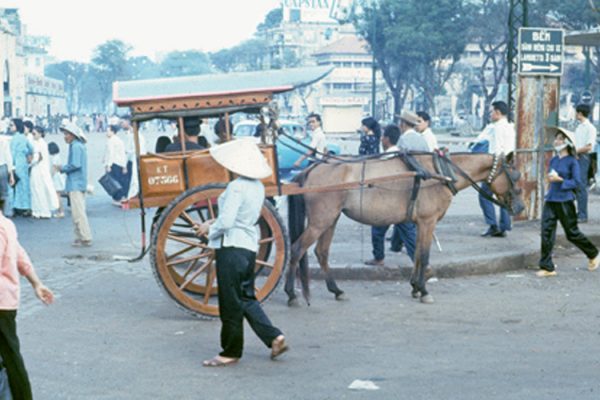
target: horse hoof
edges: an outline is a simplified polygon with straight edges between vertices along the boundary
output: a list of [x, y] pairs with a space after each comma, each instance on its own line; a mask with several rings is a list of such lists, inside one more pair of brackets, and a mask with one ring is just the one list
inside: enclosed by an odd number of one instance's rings
[[421, 303], [428, 304], [433, 304], [434, 302], [434, 300], [432, 296], [428, 294], [426, 295], [421, 297], [420, 299]]
[[347, 295], [343, 292], [342, 292], [335, 295], [335, 299], [338, 301], [345, 301], [349, 299]]
[[420, 297], [420, 291], [412, 291], [411, 293], [412, 297], [416, 299]]
[[297, 298], [293, 298], [288, 300], [288, 307], [299, 307], [300, 305], [300, 304]]

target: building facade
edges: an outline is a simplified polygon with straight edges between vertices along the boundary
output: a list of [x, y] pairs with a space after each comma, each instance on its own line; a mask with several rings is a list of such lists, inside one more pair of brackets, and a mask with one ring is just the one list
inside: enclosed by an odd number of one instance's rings
[[49, 38], [42, 36], [31, 36], [26, 34], [26, 27], [21, 22], [17, 9], [0, 8], [0, 75], [2, 79], [2, 90], [0, 94], [0, 101], [2, 105], [2, 116], [9, 117], [43, 116], [66, 113], [66, 98], [62, 81], [45, 77], [44, 71], [48, 56]]

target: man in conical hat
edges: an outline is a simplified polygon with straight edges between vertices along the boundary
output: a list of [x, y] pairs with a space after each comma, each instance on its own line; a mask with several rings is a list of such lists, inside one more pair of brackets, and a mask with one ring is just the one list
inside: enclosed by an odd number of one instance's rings
[[238, 176], [235, 180], [231, 181], [218, 200], [219, 217], [213, 222], [206, 222], [198, 228], [198, 235], [208, 235], [209, 246], [216, 250], [216, 262], [220, 318], [222, 323], [221, 336], [222, 351], [216, 357], [202, 362], [205, 367], [225, 366], [237, 363], [242, 356], [243, 346], [243, 321], [245, 317], [251, 327], [264, 344], [271, 349], [271, 359], [276, 358], [288, 349], [282, 332], [271, 323], [255, 296], [254, 271], [259, 238], [256, 226], [265, 198], [265, 188], [260, 180], [269, 177], [273, 172], [253, 139], [239, 139], [210, 148], [210, 154], [221, 165]]

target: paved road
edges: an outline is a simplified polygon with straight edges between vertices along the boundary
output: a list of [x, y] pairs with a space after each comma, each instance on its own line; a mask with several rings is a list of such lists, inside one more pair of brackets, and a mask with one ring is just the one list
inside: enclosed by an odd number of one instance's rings
[[[213, 370], [201, 367], [201, 360], [217, 352], [219, 323], [215, 321], [200, 321], [183, 314], [161, 294], [148, 269], [129, 265], [100, 262], [61, 268], [51, 274], [53, 287], [63, 278], [70, 282], [58, 288], [58, 302], [48, 309], [33, 305], [28, 291], [18, 323], [23, 347], [37, 399], [282, 399], [500, 399], [597, 399], [600, 392], [598, 346], [600, 331], [599, 293], [600, 273], [590, 273], [584, 269], [585, 260], [581, 255], [562, 252], [558, 260], [560, 275], [553, 279], [539, 280], [530, 270], [515, 274], [440, 280], [430, 284], [438, 302], [428, 307], [411, 299], [407, 282], [343, 282], [351, 300], [336, 303], [320, 283], [313, 285], [313, 306], [288, 310], [283, 293], [277, 293], [265, 307], [271, 317], [287, 334], [293, 350], [280, 361], [270, 362], [267, 351], [247, 329], [245, 357], [237, 367]], [[381, 389], [374, 392], [353, 392], [347, 388], [355, 379], [370, 380]]]
[[[89, 214], [96, 241], [91, 249], [71, 249], [71, 223], [69, 219], [42, 221], [16, 219], [22, 242], [29, 251], [43, 280], [57, 292], [57, 304], [47, 309], [39, 304], [25, 287], [18, 328], [37, 399], [195, 399], [199, 398], [264, 399], [334, 399], [357, 398], [390, 399], [408, 398], [417, 399], [597, 399], [600, 388], [598, 381], [599, 362], [597, 351], [600, 332], [599, 290], [600, 274], [585, 271], [585, 258], [568, 247], [558, 249], [559, 277], [542, 281], [526, 270], [488, 276], [438, 280], [428, 285], [437, 302], [430, 307], [411, 300], [407, 281], [340, 281], [351, 300], [336, 303], [320, 281], [312, 282], [313, 303], [310, 308], [287, 309], [285, 296], [280, 289], [265, 306], [271, 318], [288, 334], [293, 350], [280, 362], [268, 361], [268, 352], [249, 331], [243, 362], [234, 368], [211, 370], [200, 367], [201, 360], [217, 352], [219, 324], [215, 321], [199, 321], [184, 314], [162, 295], [151, 273], [148, 259], [134, 265], [112, 259], [115, 254], [135, 255], [139, 242], [137, 211], [125, 212], [112, 206], [107, 195], [98, 192], [88, 199]], [[476, 236], [481, 222], [473, 212], [476, 202], [475, 192], [465, 191], [456, 199], [439, 230], [443, 247], [451, 247], [453, 229], [459, 227]], [[370, 252], [368, 229], [345, 219], [337, 234], [333, 257], [341, 264]], [[372, 380], [380, 389], [374, 392], [354, 392], [346, 389], [355, 379]], [[99, 158], [102, 136], [90, 137], [91, 158]], [[456, 255], [446, 248], [444, 253], [433, 253], [439, 260]], [[403, 253], [390, 261], [408, 265], [408, 259]], [[463, 251], [474, 252], [473, 244], [483, 242], [464, 243]], [[100, 170], [92, 168], [91, 175], [99, 176]]]

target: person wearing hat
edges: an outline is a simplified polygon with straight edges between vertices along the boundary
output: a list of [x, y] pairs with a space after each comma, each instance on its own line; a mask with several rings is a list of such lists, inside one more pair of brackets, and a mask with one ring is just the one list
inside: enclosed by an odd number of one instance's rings
[[576, 158], [575, 137], [573, 133], [562, 128], [550, 127], [550, 131], [555, 132], [554, 147], [557, 154], [551, 159], [548, 170], [549, 187], [545, 197], [542, 215], [541, 240], [541, 257], [539, 261], [539, 270], [536, 276], [543, 277], [556, 276], [556, 267], [552, 259], [552, 252], [555, 240], [557, 221], [560, 221], [568, 240], [588, 256], [588, 269], [592, 271], [596, 270], [600, 264], [599, 251], [579, 229], [577, 223], [577, 216], [574, 203], [575, 197], [574, 190], [579, 187], [581, 177], [578, 163]]
[[588, 219], [588, 173], [591, 162], [591, 158], [590, 154], [594, 151], [597, 133], [596, 129], [589, 119], [589, 115], [591, 110], [589, 105], [583, 104], [579, 104], [576, 108], [576, 118], [579, 123], [574, 134], [576, 151], [581, 175], [580, 186], [576, 194], [577, 206], [577, 213], [579, 223], [586, 223]]
[[[184, 129], [185, 143], [186, 151], [193, 150], [201, 150], [206, 148], [206, 146], [202, 146], [199, 142], [198, 136], [200, 132], [200, 120], [196, 117], [184, 117]], [[175, 152], [182, 151], [182, 146], [180, 140], [176, 140], [176, 141], [170, 144], [165, 148], [165, 152]], [[179, 139], [179, 135], [177, 138]]]
[[405, 150], [412, 151], [427, 152], [429, 151], [429, 147], [425, 138], [415, 130], [421, 121], [418, 115], [410, 111], [403, 111], [400, 116], [400, 124], [399, 126], [402, 133], [399, 142], [399, 147]]
[[[407, 151], [428, 152], [429, 148], [426, 140], [421, 134], [417, 133], [415, 129], [421, 120], [418, 115], [410, 111], [403, 111], [400, 116], [400, 121], [399, 128], [402, 133], [398, 142], [400, 149]], [[415, 222], [407, 221], [394, 225], [390, 248], [391, 252], [400, 252], [405, 244], [409, 255], [413, 259], [416, 240], [417, 228]]]
[[[509, 122], [507, 118], [509, 111], [508, 105], [502, 101], [497, 101], [491, 104], [490, 115], [491, 123], [487, 125], [477, 139], [476, 142], [488, 141], [489, 145], [488, 150], [488, 154], [507, 155], [515, 150], [516, 144], [516, 133], [513, 124]], [[479, 193], [479, 201], [484, 217], [485, 222], [488, 226], [487, 230], [480, 235], [483, 237], [506, 237], [506, 232], [512, 229], [510, 216], [505, 208], [500, 208], [498, 221], [494, 204]], [[485, 181], [481, 185], [481, 189], [490, 195], [493, 195], [489, 185]]]
[[72, 212], [72, 216], [74, 227], [75, 239], [72, 245], [76, 247], [89, 247], [92, 243], [92, 237], [86, 212], [85, 194], [87, 189], [87, 161], [86, 138], [77, 125], [71, 122], [67, 121], [60, 125], [60, 129], [63, 133], [65, 142], [69, 145], [68, 161], [67, 164], [60, 166], [55, 166], [56, 171], [67, 174], [65, 190], [68, 194]]
[[380, 150], [381, 128], [378, 122], [372, 117], [366, 117], [361, 122], [361, 131], [359, 151], [359, 155], [364, 155], [379, 154]]
[[243, 322], [245, 317], [253, 330], [265, 345], [271, 348], [271, 358], [274, 359], [288, 350], [284, 336], [278, 328], [274, 327], [255, 297], [254, 273], [256, 254], [259, 238], [256, 226], [265, 200], [265, 188], [260, 180], [272, 175], [272, 170], [252, 138], [235, 140], [211, 147], [209, 151], [214, 160], [239, 177], [229, 183], [225, 191], [219, 196], [218, 203], [219, 214], [217, 220], [204, 222], [196, 228], [197, 235], [207, 235], [209, 241], [208, 245], [216, 250], [216, 263], [219, 311], [222, 324], [220, 337], [222, 350], [217, 356], [202, 363], [205, 367], [225, 366], [237, 363], [242, 356], [243, 348]]

